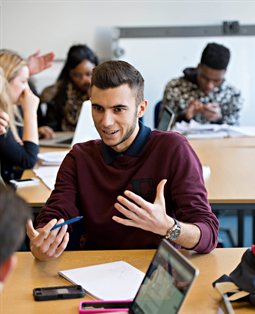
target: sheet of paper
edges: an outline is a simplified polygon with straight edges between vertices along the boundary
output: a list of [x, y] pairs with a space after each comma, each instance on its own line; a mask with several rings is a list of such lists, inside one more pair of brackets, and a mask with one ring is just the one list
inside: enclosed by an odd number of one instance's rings
[[250, 137], [254, 137], [255, 135], [255, 126], [229, 126], [229, 130], [228, 131], [230, 136], [232, 137], [245, 136]]
[[59, 170], [59, 166], [41, 166], [33, 170], [37, 177], [39, 177], [50, 190], [53, 190], [54, 188], [55, 183], [58, 170]]
[[210, 176], [211, 172], [211, 171], [209, 166], [202, 166], [203, 176], [205, 182]]
[[224, 131], [210, 131], [212, 132], [190, 133], [189, 133], [186, 135], [188, 139], [208, 139], [219, 138], [223, 138], [228, 137], [228, 132]]
[[232, 126], [225, 124], [201, 124], [193, 120], [188, 123], [184, 121], [176, 123], [176, 124], [173, 130], [182, 134], [186, 136], [190, 139], [207, 139], [214, 138], [235, 137], [242, 137], [255, 136], [255, 126]]
[[59, 274], [64, 277], [68, 280], [75, 284], [79, 284], [90, 294], [99, 299], [108, 300], [121, 300], [133, 299], [144, 277], [144, 273], [137, 269], [131, 265], [123, 261], [117, 261], [115, 262], [86, 267], [60, 271]]
[[59, 151], [57, 152], [52, 152], [40, 153], [38, 154], [38, 158], [40, 161], [42, 165], [49, 165], [56, 166], [61, 164], [64, 158], [68, 152], [69, 151]]

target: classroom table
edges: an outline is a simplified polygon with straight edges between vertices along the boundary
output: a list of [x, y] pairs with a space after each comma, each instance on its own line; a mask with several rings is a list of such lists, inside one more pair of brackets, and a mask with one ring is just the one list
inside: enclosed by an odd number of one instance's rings
[[[49, 262], [40, 262], [35, 259], [30, 252], [17, 252], [18, 262], [16, 267], [9, 277], [3, 291], [0, 295], [0, 312], [6, 314], [12, 314], [14, 313], [25, 314], [66, 313], [64, 314], [78, 313], [77, 308], [79, 303], [82, 299], [37, 302], [33, 300], [32, 293], [33, 288], [38, 287], [62, 285], [67, 285], [71, 283], [56, 274], [61, 270], [123, 260], [145, 272], [150, 262], [155, 251], [153, 250], [115, 250], [113, 251], [65, 251], [60, 258]], [[199, 274], [180, 312], [182, 314], [198, 313], [209, 314], [215, 314], [220, 298], [218, 292], [212, 287], [211, 283], [225, 273], [228, 274], [236, 267], [240, 260], [246, 248], [226, 248], [222, 249], [216, 249], [209, 254], [198, 254], [190, 251], [180, 250], [199, 270]], [[243, 313], [254, 313], [254, 308], [248, 303], [233, 304], [233, 306], [236, 314]]]
[[[248, 211], [252, 211], [253, 222], [255, 222], [255, 141], [255, 137], [246, 137], [241, 138], [232, 138], [201, 140], [195, 140], [189, 141], [198, 155], [203, 165], [209, 165], [211, 172], [210, 177], [205, 181], [208, 194], [208, 199], [214, 211], [229, 211], [236, 210], [238, 219], [238, 229], [237, 246], [242, 247], [244, 244], [244, 216]], [[253, 243], [255, 243], [255, 228], [253, 228]]]
[[[210, 167], [211, 171], [209, 178], [205, 182], [208, 193], [208, 198], [213, 210], [220, 212], [221, 211], [236, 210], [238, 219], [238, 240], [237, 246], [241, 248], [244, 244], [244, 216], [247, 210], [252, 210], [253, 216], [255, 215], [255, 160], [255, 137], [244, 137], [242, 138], [227, 138], [204, 140], [191, 140], [190, 142], [200, 159], [202, 164]], [[41, 207], [49, 197], [51, 191], [42, 183], [38, 186], [19, 188], [17, 192], [22, 197], [33, 207]], [[25, 178], [35, 176], [31, 170], [26, 170], [23, 176]], [[253, 241], [255, 244], [255, 228], [253, 228]], [[255, 217], [253, 219], [255, 223]]]

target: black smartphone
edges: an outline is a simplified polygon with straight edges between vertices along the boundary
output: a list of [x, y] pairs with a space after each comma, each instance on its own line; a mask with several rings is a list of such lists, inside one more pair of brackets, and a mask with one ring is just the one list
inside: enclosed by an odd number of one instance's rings
[[34, 288], [33, 291], [33, 295], [35, 300], [37, 301], [41, 301], [54, 300], [63, 299], [80, 298], [85, 296], [85, 290], [79, 285], [70, 285], [68, 286], [60, 286], [46, 287]]

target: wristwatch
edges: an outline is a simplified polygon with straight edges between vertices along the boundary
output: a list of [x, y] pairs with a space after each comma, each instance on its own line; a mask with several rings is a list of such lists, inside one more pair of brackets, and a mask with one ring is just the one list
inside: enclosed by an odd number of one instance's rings
[[179, 221], [173, 218], [174, 222], [174, 225], [168, 229], [166, 234], [165, 237], [165, 238], [170, 240], [172, 241], [176, 240], [179, 236], [181, 232], [181, 227]]

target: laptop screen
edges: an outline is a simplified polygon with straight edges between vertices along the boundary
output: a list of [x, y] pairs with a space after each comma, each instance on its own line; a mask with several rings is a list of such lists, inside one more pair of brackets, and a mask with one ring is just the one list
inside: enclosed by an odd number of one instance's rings
[[157, 128], [158, 130], [167, 131], [171, 129], [172, 128], [175, 116], [173, 111], [167, 107], [164, 107], [162, 115]]
[[179, 310], [198, 272], [198, 270], [191, 265], [187, 259], [167, 241], [163, 240], [160, 245], [148, 269], [141, 285], [130, 308], [130, 313], [137, 314], [152, 314], [161, 313], [176, 314]]

